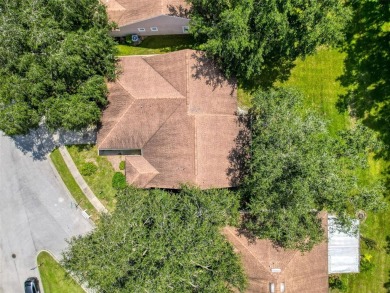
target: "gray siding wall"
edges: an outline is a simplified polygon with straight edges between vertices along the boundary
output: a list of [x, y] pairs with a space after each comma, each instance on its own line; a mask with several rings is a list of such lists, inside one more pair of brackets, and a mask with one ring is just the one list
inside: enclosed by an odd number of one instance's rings
[[[189, 19], [185, 18], [178, 17], [172, 16], [162, 15], [156, 17], [128, 25], [122, 26], [119, 31], [112, 31], [111, 36], [117, 37], [121, 37], [132, 34], [137, 34], [141, 36], [162, 35], [183, 34], [183, 26], [189, 26]], [[157, 27], [158, 31], [155, 32], [151, 31], [151, 27]], [[139, 32], [137, 28], [145, 28], [145, 32]]]

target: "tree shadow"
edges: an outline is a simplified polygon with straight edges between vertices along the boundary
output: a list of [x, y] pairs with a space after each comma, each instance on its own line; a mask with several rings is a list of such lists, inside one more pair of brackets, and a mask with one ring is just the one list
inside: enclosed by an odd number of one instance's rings
[[181, 5], [167, 5], [168, 11], [169, 11], [168, 15], [170, 16], [174, 16], [178, 17], [187, 18], [189, 17], [190, 9]]
[[80, 131], [73, 131], [61, 130], [54, 132], [50, 130], [44, 125], [40, 125], [37, 129], [30, 130], [29, 134], [12, 136], [11, 138], [14, 142], [16, 148], [26, 155], [31, 155], [32, 158], [39, 161], [46, 160], [47, 156], [57, 147], [61, 145], [82, 144], [92, 144], [96, 143], [96, 129], [88, 129]]
[[231, 186], [237, 186], [241, 184], [244, 178], [248, 173], [247, 163], [249, 158], [250, 142], [251, 135], [250, 130], [250, 115], [239, 115], [237, 121], [239, 129], [237, 136], [235, 139], [235, 146], [229, 153], [228, 157], [230, 165], [227, 171], [227, 175], [230, 180]]
[[390, 270], [389, 273], [389, 281], [385, 283], [384, 283], [383, 287], [385, 288], [387, 293], [390, 293]]
[[222, 71], [218, 69], [214, 60], [208, 57], [205, 52], [197, 51], [190, 56], [194, 60], [194, 64], [191, 66], [192, 78], [198, 80], [205, 80], [206, 85], [212, 86], [213, 90], [224, 87], [230, 87], [231, 91], [230, 92], [231, 96], [237, 88], [237, 83], [236, 79], [232, 78], [226, 78]]
[[386, 236], [385, 241], [386, 239], [386, 243], [385, 250], [387, 254], [390, 254], [390, 236]]
[[378, 132], [380, 139], [384, 142], [386, 146], [379, 154], [383, 159], [390, 159], [390, 58], [389, 50], [390, 36], [390, 28], [389, 24], [390, 18], [389, 6], [388, 1], [352, 1], [351, 4], [354, 10], [354, 17], [347, 31], [347, 42], [343, 49], [347, 56], [344, 62], [345, 68], [343, 74], [339, 79], [342, 85], [348, 89], [347, 93], [339, 97], [337, 105], [340, 111], [350, 110], [351, 115], [362, 120], [364, 124]]

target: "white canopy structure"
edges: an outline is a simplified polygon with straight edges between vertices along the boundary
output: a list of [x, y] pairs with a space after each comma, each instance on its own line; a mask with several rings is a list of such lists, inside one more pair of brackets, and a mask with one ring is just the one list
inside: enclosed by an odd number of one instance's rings
[[[339, 273], [359, 273], [359, 235], [358, 231], [355, 233], [348, 234], [344, 232], [338, 231], [340, 230], [336, 223], [336, 218], [333, 216], [328, 216], [328, 274]], [[358, 230], [359, 223], [358, 219], [353, 222], [354, 229]]]

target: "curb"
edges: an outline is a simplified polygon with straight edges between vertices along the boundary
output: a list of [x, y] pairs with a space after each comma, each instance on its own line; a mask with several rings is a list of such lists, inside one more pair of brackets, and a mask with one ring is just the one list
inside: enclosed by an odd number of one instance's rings
[[[41, 252], [45, 252], [48, 253], [61, 267], [60, 261], [54, 255], [51, 251], [43, 249], [38, 251], [37, 250], [36, 258], [35, 258], [37, 266], [39, 278], [40, 278], [41, 286], [41, 293], [44, 293], [43, 285], [42, 280], [39, 269], [38, 260], [38, 256]], [[94, 292], [89, 290], [85, 287], [85, 285], [81, 284], [80, 283], [71, 272], [68, 271], [63, 268], [76, 283], [82, 288], [84, 292], [89, 293]]]
[[[58, 172], [57, 168], [56, 168], [51, 159], [50, 154], [47, 158], [55, 176], [63, 187], [69, 197], [72, 201], [75, 207], [77, 202], [78, 201], [76, 201], [67, 187], [62, 179], [62, 178]], [[89, 219], [85, 219], [93, 226], [91, 227], [96, 227], [96, 224], [91, 220], [93, 219], [87, 218]], [[82, 209], [79, 210], [82, 212]]]
[[99, 213], [108, 213], [108, 211], [100, 201], [95, 195], [83, 178], [76, 166], [68, 151], [65, 146], [61, 146], [60, 145], [59, 150], [69, 170], [82, 191], [87, 198], [94, 207]]

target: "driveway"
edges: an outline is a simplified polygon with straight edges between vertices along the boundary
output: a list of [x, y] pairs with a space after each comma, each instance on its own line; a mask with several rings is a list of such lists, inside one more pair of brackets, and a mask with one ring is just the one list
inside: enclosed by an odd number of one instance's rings
[[92, 229], [91, 223], [82, 216], [80, 209], [76, 208], [66, 189], [52, 168], [46, 157], [54, 147], [56, 143], [47, 131], [40, 129], [27, 136], [12, 138], [6, 137], [0, 131], [0, 293], [24, 292], [23, 283], [28, 276], [38, 276], [38, 271], [36, 267], [36, 258], [37, 252], [43, 249], [51, 250], [57, 258], [61, 258], [61, 251], [67, 247], [66, 240], [75, 235], [84, 234]]

